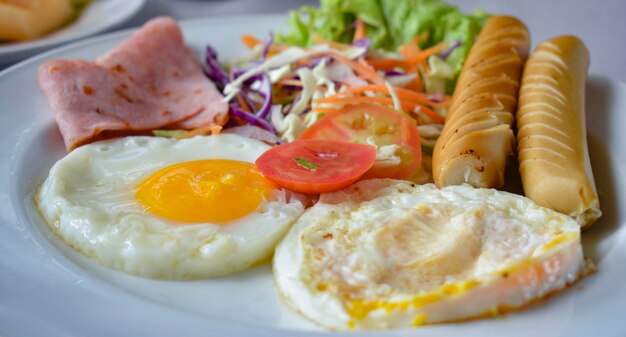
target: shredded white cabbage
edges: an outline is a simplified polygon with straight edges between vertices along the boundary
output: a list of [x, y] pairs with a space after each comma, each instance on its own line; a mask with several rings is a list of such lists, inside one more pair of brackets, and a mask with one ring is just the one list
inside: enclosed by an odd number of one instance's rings
[[390, 76], [386, 76], [385, 79], [391, 84], [398, 87], [404, 87], [411, 83], [417, 76], [417, 74], [413, 73], [409, 74], [399, 75]]
[[385, 81], [385, 84], [388, 90], [393, 102], [394, 109], [401, 111], [403, 111], [402, 108], [401, 102], [394, 87], [387, 81]]
[[394, 144], [379, 146], [376, 143], [374, 137], [371, 136], [366, 139], [366, 144], [376, 147], [377, 151], [376, 162], [378, 166], [395, 166], [401, 164], [401, 159], [399, 155], [397, 155], [397, 151], [401, 149], [400, 145]]
[[236, 79], [226, 85], [222, 91], [225, 96], [224, 100], [229, 101], [236, 96], [245, 81], [258, 74], [269, 71], [276, 68], [291, 64], [301, 59], [309, 57], [322, 52], [336, 53], [350, 59], [353, 59], [362, 55], [365, 50], [361, 47], [355, 47], [344, 50], [339, 50], [332, 48], [325, 44], [319, 44], [307, 49], [291, 47], [280, 53], [266, 60], [262, 63], [245, 72]]
[[353, 46], [342, 51], [342, 54], [346, 57], [350, 59], [355, 59], [362, 56], [367, 52], [367, 48], [355, 46]]
[[223, 91], [226, 101], [230, 101], [239, 91], [245, 81], [258, 74], [269, 71], [269, 70], [293, 63], [302, 58], [305, 58], [315, 54], [329, 49], [327, 45], [317, 45], [309, 50], [305, 50], [301, 48], [292, 47], [268, 59], [264, 62], [254, 67], [241, 75], [236, 79], [227, 84], [224, 88]]
[[376, 162], [378, 166], [398, 166], [401, 162], [401, 158], [397, 155], [397, 151], [402, 147], [396, 144], [389, 144], [391, 145], [386, 145], [378, 147], [377, 155], [376, 158]]
[[351, 87], [355, 88], [356, 87], [364, 86], [368, 84], [366, 81], [355, 75], [351, 68], [347, 65], [341, 62], [333, 62], [327, 66], [327, 76], [330, 80], [339, 82], [346, 83]]
[[430, 71], [424, 75], [424, 81], [425, 87], [427, 93], [445, 93], [446, 81], [454, 78], [454, 71], [450, 65], [446, 61], [435, 55], [428, 57], [428, 60]]
[[443, 124], [425, 124], [423, 125], [419, 125], [418, 128], [419, 133], [422, 138], [438, 138], [441, 134], [443, 128]]
[[288, 64], [275, 69], [273, 69], [268, 71], [268, 75], [271, 83], [274, 84], [276, 83], [287, 76], [291, 73], [291, 66]]
[[298, 69], [297, 73], [301, 80], [303, 84], [303, 88], [297, 101], [292, 104], [294, 104], [289, 113], [289, 115], [293, 115], [298, 116], [305, 111], [316, 89], [316, 80], [312, 71], [308, 68], [305, 67]]
[[282, 111], [280, 106], [273, 106], [270, 113], [270, 120], [272, 124], [277, 131], [282, 139], [288, 142], [292, 142], [302, 133], [305, 128], [304, 122], [298, 116], [293, 114], [283, 115]]
[[330, 80], [328, 76], [327, 59], [323, 59], [313, 70], [313, 74], [316, 79], [317, 85], [321, 85], [326, 87], [327, 91], [325, 92], [317, 90], [313, 98], [320, 98], [336, 94], [335, 83], [331, 80]]

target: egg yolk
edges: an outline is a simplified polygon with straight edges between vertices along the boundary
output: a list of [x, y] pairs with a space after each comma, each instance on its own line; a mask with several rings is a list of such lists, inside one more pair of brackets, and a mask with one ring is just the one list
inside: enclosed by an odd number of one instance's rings
[[174, 221], [188, 223], [199, 223], [204, 222], [223, 223], [240, 218], [256, 210], [264, 198], [270, 197], [270, 192], [276, 188], [275, 184], [264, 177], [253, 164], [238, 161], [214, 159], [185, 162], [167, 167], [158, 171], [140, 183], [136, 191], [136, 199], [144, 206], [146, 210], [158, 216]]

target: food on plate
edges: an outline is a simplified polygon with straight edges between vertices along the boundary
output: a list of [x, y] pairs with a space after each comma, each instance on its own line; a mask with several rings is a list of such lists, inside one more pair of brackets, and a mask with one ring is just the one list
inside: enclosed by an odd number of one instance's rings
[[373, 179], [361, 181], [339, 192], [321, 195], [319, 202], [304, 213], [277, 247], [273, 263], [276, 285], [282, 299], [302, 315], [326, 327], [339, 330], [396, 328], [461, 320], [498, 314], [503, 311], [520, 308], [563, 288], [577, 280], [586, 270], [581, 247], [579, 226], [569, 217], [537, 205], [527, 198], [491, 189], [475, 189], [469, 185], [451, 186], [440, 189], [431, 184], [423, 185], [388, 179]]
[[[468, 15], [437, 0], [321, 1], [321, 9], [304, 9], [291, 14], [292, 32], [260, 38], [245, 34], [241, 40], [252, 52], [228, 65], [219, 64], [216, 50], [208, 45], [202, 66], [185, 43], [175, 20], [156, 18], [112, 51], [94, 61], [49, 61], [39, 69], [39, 82], [47, 96], [70, 154], [56, 163], [34, 199], [53, 230], [73, 248], [111, 268], [145, 277], [182, 280], [214, 277], [242, 270], [268, 259], [278, 243], [272, 264], [278, 292], [284, 301], [306, 317], [330, 329], [383, 329], [471, 319], [520, 308], [566, 287], [587, 272], [580, 241], [580, 229], [575, 220], [521, 196], [478, 187], [502, 187], [505, 164], [514, 147], [513, 120], [522, 69], [529, 47], [529, 33], [521, 21], [507, 16]], [[535, 65], [531, 65], [520, 103], [520, 137], [533, 130], [549, 132], [541, 141], [557, 139], [547, 112], [530, 110], [560, 103], [584, 104], [581, 97], [586, 59], [548, 54], [582, 47], [569, 44], [540, 51]], [[584, 137], [584, 120], [574, 107], [572, 126]], [[536, 146], [520, 138], [520, 160]], [[550, 75], [576, 76], [573, 87], [556, 87], [567, 80]], [[521, 173], [536, 179], [538, 172]], [[529, 73], [536, 67], [542, 74]]]
[[521, 176], [525, 195], [541, 205], [571, 216], [583, 227], [587, 227], [600, 217], [601, 213], [587, 146], [585, 116], [585, 87], [589, 58], [588, 52], [582, 41], [572, 36], [559, 36], [539, 44], [528, 60], [522, 79], [517, 116], [518, 139], [518, 154]]
[[154, 129], [193, 129], [211, 124], [222, 126], [228, 118], [228, 107], [213, 84], [203, 73], [201, 65], [192, 51], [185, 45], [180, 28], [174, 20], [167, 18], [158, 18], [150, 21], [130, 38], [108, 53], [94, 61], [72, 60], [53, 60], [45, 62], [40, 68], [38, 75], [39, 83], [51, 106], [68, 151], [86, 143], [108, 137], [149, 132]]
[[[421, 162], [421, 144], [420, 135], [414, 120], [408, 116], [391, 108], [372, 104], [348, 105], [339, 111], [329, 114], [304, 130], [299, 139], [332, 139], [364, 143], [371, 142], [379, 147], [379, 156], [373, 167], [365, 173], [364, 178], [371, 178], [384, 177], [400, 179], [408, 179], [417, 171]], [[390, 152], [389, 156], [384, 156], [384, 152]]]
[[520, 78], [529, 47], [529, 33], [524, 24], [515, 18], [506, 16], [496, 16], [489, 18], [470, 52], [460, 75], [442, 133], [437, 141], [433, 155], [433, 178], [438, 187], [468, 183], [476, 187], [490, 188], [503, 186], [505, 166], [514, 149], [515, 139], [512, 129]]
[[161, 137], [128, 137], [85, 145], [73, 151], [55, 164], [34, 198], [38, 208], [52, 230], [70, 246], [106, 266], [128, 273], [153, 278], [182, 280], [214, 277], [246, 269], [270, 257], [276, 244], [304, 209], [303, 202], [293, 193], [279, 188], [260, 174], [252, 163], [271, 146], [239, 135], [214, 135], [178, 140]]
[[37, 38], [63, 26], [73, 19], [78, 13], [89, 1], [79, 0], [0, 0], [0, 41], [22, 41]]
[[256, 160], [256, 166], [263, 175], [281, 186], [297, 192], [313, 194], [337, 191], [353, 183], [369, 170], [375, 162], [377, 153], [376, 148], [370, 145], [353, 143], [348, 141], [309, 139], [307, 140], [300, 140], [274, 147], [263, 154]]

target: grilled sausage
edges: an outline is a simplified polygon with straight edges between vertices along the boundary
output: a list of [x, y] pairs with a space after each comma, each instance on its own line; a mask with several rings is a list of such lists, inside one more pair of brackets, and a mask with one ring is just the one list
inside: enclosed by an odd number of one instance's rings
[[470, 52], [459, 77], [441, 137], [437, 141], [433, 155], [433, 178], [438, 187], [468, 183], [476, 187], [498, 187], [504, 184], [504, 171], [509, 155], [514, 153], [515, 139], [512, 129], [520, 78], [529, 47], [529, 33], [524, 24], [515, 18], [506, 16], [494, 16], [487, 21]]
[[585, 46], [578, 38], [571, 36], [559, 36], [539, 44], [526, 64], [519, 96], [519, 108], [517, 112], [518, 142], [518, 155], [523, 186], [526, 196], [541, 205], [571, 216], [583, 227], [589, 226], [602, 214], [599, 207], [599, 202], [588, 154], [585, 123], [585, 85], [589, 60], [589, 55]]

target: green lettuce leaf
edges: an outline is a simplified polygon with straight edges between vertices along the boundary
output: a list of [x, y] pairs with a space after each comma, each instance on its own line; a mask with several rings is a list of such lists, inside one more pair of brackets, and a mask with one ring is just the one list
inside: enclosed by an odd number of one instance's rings
[[294, 45], [303, 46], [313, 45], [312, 35], [316, 34], [328, 40], [345, 43], [351, 43], [354, 32], [354, 23], [358, 17], [366, 24], [367, 37], [372, 40], [372, 47], [394, 52], [400, 45], [408, 42], [417, 35], [427, 32], [429, 38], [421, 43], [421, 48], [427, 48], [448, 40], [451, 46], [456, 41], [463, 43], [445, 60], [452, 68], [456, 79], [467, 55], [488, 16], [485, 11], [477, 11], [472, 14], [465, 14], [456, 7], [439, 0], [320, 0], [320, 8], [305, 7], [290, 13], [289, 20], [290, 32], [277, 35], [277, 41]]

